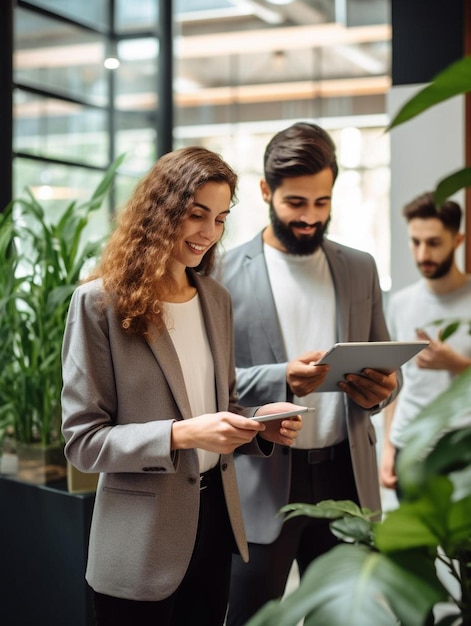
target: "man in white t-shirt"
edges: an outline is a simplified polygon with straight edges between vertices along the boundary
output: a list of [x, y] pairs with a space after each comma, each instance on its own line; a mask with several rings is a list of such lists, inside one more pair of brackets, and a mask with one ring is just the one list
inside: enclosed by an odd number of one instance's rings
[[[392, 295], [388, 309], [388, 325], [393, 339], [399, 340], [430, 339], [430, 345], [415, 358], [403, 366], [404, 385], [398, 398], [385, 409], [385, 432], [380, 473], [382, 486], [397, 489], [397, 477], [394, 470], [396, 453], [406, 445], [408, 426], [423, 407], [448, 388], [454, 377], [471, 365], [471, 336], [468, 331], [469, 320], [471, 316], [471, 278], [458, 269], [455, 259], [455, 251], [463, 243], [464, 235], [459, 232], [462, 212], [457, 202], [448, 201], [437, 211], [432, 193], [424, 193], [404, 207], [403, 214], [407, 222], [411, 251], [422, 277], [419, 281]], [[440, 334], [452, 323], [466, 321], [459, 325], [457, 331], [443, 342]]]
[[301, 577], [313, 559], [329, 550], [337, 541], [330, 531], [328, 521], [299, 517], [284, 523], [278, 511], [289, 502], [318, 502], [325, 499], [352, 500], [374, 511], [380, 511], [380, 500], [375, 445], [376, 439], [370, 417], [396, 394], [396, 376], [368, 370], [365, 376], [349, 375], [336, 392], [315, 393], [325, 376], [327, 366], [313, 365], [336, 341], [378, 341], [390, 339], [382, 310], [382, 297], [374, 259], [368, 254], [324, 239], [331, 212], [332, 189], [338, 171], [334, 145], [329, 135], [316, 124], [298, 123], [274, 135], [266, 148], [261, 192], [270, 209], [270, 224], [252, 240], [226, 253], [222, 261], [220, 280], [229, 290], [233, 300], [237, 385], [240, 402], [245, 405], [262, 404], [268, 401], [287, 400], [316, 408], [315, 414], [305, 417], [295, 450], [279, 445], [264, 463], [246, 463], [239, 454], [236, 459], [237, 476], [249, 547], [249, 564], [233, 556], [227, 626], [243, 626], [258, 609], [268, 601], [282, 596], [292, 563], [296, 559]]

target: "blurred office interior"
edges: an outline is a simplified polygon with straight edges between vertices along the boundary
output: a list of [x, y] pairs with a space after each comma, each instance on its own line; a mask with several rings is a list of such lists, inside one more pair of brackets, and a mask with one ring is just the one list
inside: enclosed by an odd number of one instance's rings
[[390, 139], [387, 132], [386, 96], [391, 84], [391, 0], [96, 0], [18, 0], [12, 4], [13, 38], [13, 159], [12, 194], [18, 197], [27, 186], [55, 214], [71, 199], [88, 196], [104, 170], [117, 155], [127, 154], [108, 207], [95, 217], [90, 233], [98, 234], [109, 229], [109, 216], [126, 200], [136, 182], [163, 151], [195, 143], [219, 152], [240, 173], [239, 202], [231, 217], [224, 244], [228, 248], [253, 236], [267, 221], [267, 209], [258, 192], [264, 146], [275, 132], [298, 120], [314, 121], [330, 131], [338, 147], [340, 175], [336, 184], [330, 237], [374, 254], [385, 291], [390, 287], [389, 235]]
[[90, 227], [90, 237], [109, 232], [110, 216], [121, 207], [140, 178], [160, 154], [185, 145], [200, 144], [220, 153], [240, 173], [238, 203], [230, 218], [223, 245], [229, 248], [253, 236], [269, 219], [259, 192], [264, 147], [275, 132], [298, 120], [314, 121], [328, 130], [337, 144], [340, 172], [334, 191], [330, 238], [372, 253], [377, 264], [384, 294], [416, 278], [399, 209], [409, 198], [434, 186], [439, 176], [462, 164], [464, 156], [464, 98], [417, 125], [417, 136], [412, 124], [394, 134], [386, 131], [392, 110], [449, 63], [465, 54], [463, 23], [470, 20], [465, 0], [449, 0], [445, 9], [440, 0], [430, 0], [426, 16], [421, 0], [134, 0], [5, 0], [0, 7], [0, 114], [4, 137], [0, 149], [0, 208], [29, 187], [54, 218], [71, 199], [88, 197], [110, 163], [120, 154], [127, 155], [108, 203], [95, 217]]

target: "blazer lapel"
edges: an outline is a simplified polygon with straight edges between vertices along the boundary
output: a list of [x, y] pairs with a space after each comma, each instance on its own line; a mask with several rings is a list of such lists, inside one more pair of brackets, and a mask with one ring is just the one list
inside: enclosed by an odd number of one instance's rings
[[262, 322], [261, 324], [271, 348], [278, 362], [283, 362], [287, 359], [284, 346], [276, 308], [271, 288], [264, 254], [263, 253], [263, 242], [262, 235], [258, 234], [252, 241], [247, 253], [247, 257], [245, 265], [245, 269], [248, 275], [248, 282], [250, 286], [250, 290], [247, 296], [254, 298], [254, 314], [258, 315]]
[[349, 327], [350, 311], [352, 282], [349, 278], [349, 268], [344, 255], [340, 249], [334, 243], [329, 240], [324, 240], [322, 247], [327, 259], [332, 275], [336, 296], [336, 306], [337, 328], [338, 342], [348, 341], [349, 337]]
[[223, 346], [227, 343], [221, 339], [228, 333], [232, 333], [232, 328], [226, 328], [220, 317], [217, 313], [219, 309], [219, 304], [214, 296], [207, 288], [196, 272], [191, 272], [192, 281], [197, 288], [202, 310], [207, 335], [211, 352], [213, 357], [215, 376], [217, 405], [219, 410], [227, 410], [229, 402], [228, 377], [227, 366], [227, 355], [224, 353]]
[[164, 374], [170, 389], [183, 419], [192, 417], [191, 410], [182, 371], [178, 357], [172, 341], [167, 330], [165, 329], [155, 338], [148, 338], [147, 340], [150, 347]]

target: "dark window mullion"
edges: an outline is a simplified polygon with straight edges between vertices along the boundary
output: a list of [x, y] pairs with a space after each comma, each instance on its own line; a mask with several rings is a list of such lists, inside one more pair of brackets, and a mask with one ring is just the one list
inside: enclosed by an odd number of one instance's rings
[[14, 82], [14, 88], [36, 95], [49, 98], [53, 98], [82, 106], [96, 109], [104, 111], [108, 111], [108, 105], [101, 105], [88, 101], [84, 99], [70, 96], [58, 91], [49, 89], [47, 90], [36, 87], [20, 82]]

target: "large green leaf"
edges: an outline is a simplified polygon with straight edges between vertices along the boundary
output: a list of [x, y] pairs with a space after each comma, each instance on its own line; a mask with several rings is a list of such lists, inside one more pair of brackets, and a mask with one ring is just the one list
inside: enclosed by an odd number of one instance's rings
[[126, 154], [122, 154], [116, 158], [105, 173], [105, 174], [92, 194], [91, 199], [83, 205], [87, 211], [93, 211], [100, 207], [106, 194], [107, 194], [114, 180], [115, 174], [126, 158]]
[[421, 485], [425, 478], [423, 461], [435, 447], [446, 431], [454, 429], [458, 426], [463, 427], [471, 422], [471, 366], [454, 379], [448, 389], [423, 408], [408, 428], [406, 435], [407, 439], [406, 444], [398, 457], [397, 472], [401, 485], [406, 492], [420, 490]]
[[471, 495], [456, 501], [454, 497], [453, 485], [449, 478], [444, 476], [434, 476], [422, 489], [420, 497], [411, 501], [401, 501], [400, 506], [396, 509], [388, 513], [384, 521], [376, 527], [375, 540], [377, 548], [384, 553], [394, 553], [422, 548], [428, 551], [432, 559], [440, 546], [451, 559], [468, 549], [471, 529]]
[[471, 464], [468, 464], [465, 468], [460, 471], [456, 472], [452, 472], [448, 475], [454, 487], [454, 491], [453, 494], [455, 499], [458, 500], [467, 497], [471, 495]]
[[358, 517], [364, 519], [371, 519], [375, 514], [365, 508], [361, 509], [357, 504], [349, 500], [324, 500], [316, 504], [294, 503], [286, 505], [280, 510], [280, 513], [286, 513], [285, 521], [293, 517], [301, 515], [305, 515], [310, 517], [328, 519], [336, 519], [344, 517], [346, 515], [354, 517]]
[[344, 626], [348, 624], [355, 626], [396, 626], [399, 619], [402, 626], [416, 626], [423, 623], [434, 604], [447, 598], [447, 593], [436, 577], [434, 563], [420, 554], [414, 554], [414, 567], [412, 571], [400, 561], [370, 550], [364, 546], [344, 544], [336, 547], [312, 563], [296, 590], [280, 602], [270, 602], [248, 622], [246, 626], [294, 626], [305, 617], [304, 626]]
[[461, 189], [471, 186], [471, 167], [467, 167], [452, 174], [441, 180], [436, 187], [434, 194], [434, 199], [437, 206], [441, 206], [447, 199]]
[[435, 551], [447, 535], [447, 521], [449, 508], [451, 504], [452, 490], [451, 482], [446, 477], [436, 477], [423, 487], [420, 497], [411, 501], [403, 500], [398, 508], [388, 513], [383, 521], [376, 529], [375, 537], [376, 545], [380, 551], [388, 553], [400, 550], [408, 550], [420, 547], [425, 547]]
[[[422, 475], [425, 480], [437, 474], [447, 474], [464, 470], [471, 466], [471, 426], [448, 432], [441, 438], [425, 460], [422, 466]], [[466, 495], [471, 495], [471, 483], [469, 493]]]
[[406, 102], [389, 124], [388, 129], [391, 129], [413, 118], [431, 107], [457, 95], [466, 93], [471, 91], [471, 57], [466, 57], [457, 61], [446, 68], [435, 77], [433, 79], [431, 83]]
[[294, 517], [302, 515], [316, 518], [333, 520], [330, 527], [332, 533], [338, 538], [345, 541], [352, 541], [372, 545], [372, 534], [373, 520], [378, 516], [378, 512], [374, 513], [366, 508], [360, 508], [357, 504], [352, 501], [347, 500], [343, 501], [325, 500], [315, 504], [293, 503], [283, 507], [279, 512], [286, 514], [284, 522]]
[[352, 541], [363, 544], [373, 546], [373, 537], [372, 522], [356, 517], [346, 517], [331, 522], [330, 527], [331, 532], [339, 539], [345, 541]]

